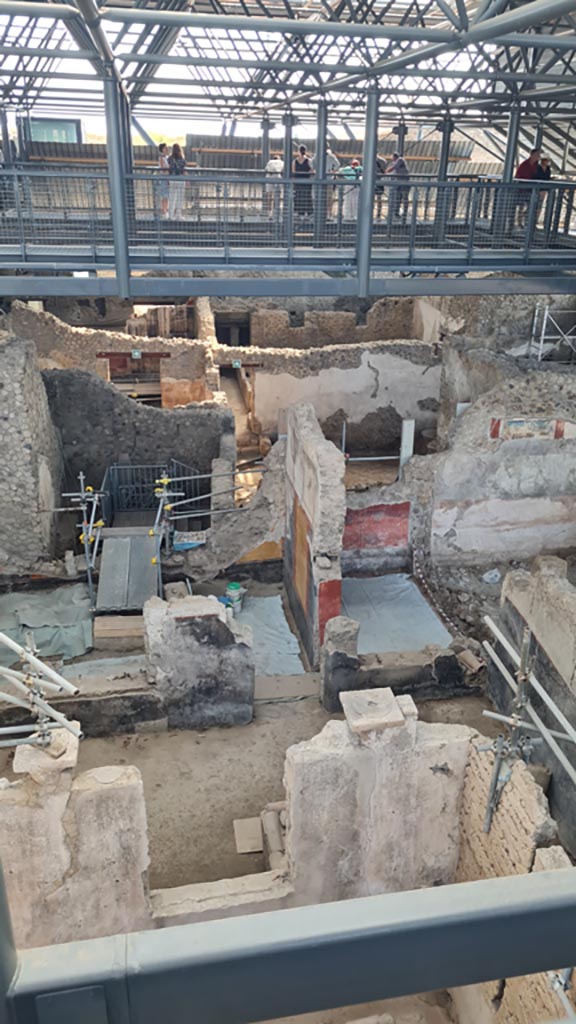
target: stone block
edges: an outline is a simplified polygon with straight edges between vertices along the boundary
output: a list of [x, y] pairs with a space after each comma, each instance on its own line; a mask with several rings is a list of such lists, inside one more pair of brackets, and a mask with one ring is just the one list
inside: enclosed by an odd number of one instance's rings
[[262, 824], [260, 818], [234, 819], [233, 824], [236, 848], [237, 853], [241, 854], [259, 852], [263, 851], [263, 841]]
[[403, 727], [406, 720], [390, 688], [368, 690], [359, 692], [355, 691], [340, 694], [340, 699], [347, 723], [352, 732], [361, 737], [373, 732], [380, 732], [385, 729]]
[[[79, 739], [65, 729], [56, 729], [51, 732], [51, 742], [49, 747], [43, 748], [27, 744], [16, 748], [13, 764], [13, 770], [15, 774], [28, 774], [35, 782], [40, 783], [48, 781], [50, 777], [75, 768], [78, 760], [79, 746]], [[79, 729], [81, 724], [77, 721], [71, 723]]]

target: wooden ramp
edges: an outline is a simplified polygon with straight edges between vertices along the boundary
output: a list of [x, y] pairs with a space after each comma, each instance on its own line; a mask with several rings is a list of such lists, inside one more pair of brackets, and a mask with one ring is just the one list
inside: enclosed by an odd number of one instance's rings
[[146, 600], [157, 594], [157, 569], [153, 561], [156, 551], [156, 538], [148, 536], [148, 531], [129, 532], [106, 530], [103, 544], [95, 612], [102, 613], [141, 611]]

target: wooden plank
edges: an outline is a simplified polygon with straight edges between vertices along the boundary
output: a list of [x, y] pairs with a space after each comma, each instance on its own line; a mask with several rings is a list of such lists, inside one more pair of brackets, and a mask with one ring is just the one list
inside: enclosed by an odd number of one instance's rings
[[94, 640], [102, 639], [128, 637], [143, 638], [144, 634], [144, 623], [143, 616], [113, 616], [97, 616], [94, 621], [94, 626], [93, 630]]

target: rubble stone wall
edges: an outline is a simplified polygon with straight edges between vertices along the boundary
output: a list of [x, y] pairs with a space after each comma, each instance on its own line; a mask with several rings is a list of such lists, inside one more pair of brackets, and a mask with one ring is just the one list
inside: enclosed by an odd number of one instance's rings
[[219, 457], [222, 440], [228, 436], [234, 440], [234, 418], [226, 404], [215, 402], [187, 406], [168, 411], [136, 403], [93, 374], [77, 370], [49, 370], [43, 374], [53, 422], [58, 430], [69, 477], [74, 478], [82, 469], [93, 486], [99, 486], [108, 465], [119, 462], [136, 465], [157, 464], [175, 458], [203, 473], [210, 473], [212, 460]]
[[3, 481], [0, 493], [0, 573], [30, 570], [39, 560], [50, 558], [53, 550], [55, 519], [53, 511], [60, 503], [60, 489], [62, 474], [62, 461], [57, 436], [52, 424], [45, 388], [37, 368], [33, 344], [7, 334], [0, 335], [0, 417], [2, 441]]

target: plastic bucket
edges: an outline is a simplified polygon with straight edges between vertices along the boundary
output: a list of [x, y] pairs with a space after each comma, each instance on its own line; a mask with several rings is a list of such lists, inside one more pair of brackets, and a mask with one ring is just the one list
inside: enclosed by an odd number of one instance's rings
[[240, 611], [242, 607], [243, 598], [245, 591], [239, 583], [235, 582], [232, 582], [227, 584], [225, 595], [228, 599], [230, 603], [230, 606], [234, 614]]

